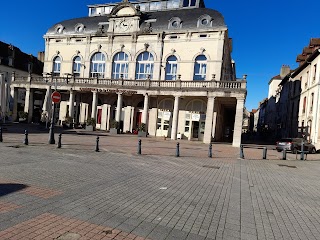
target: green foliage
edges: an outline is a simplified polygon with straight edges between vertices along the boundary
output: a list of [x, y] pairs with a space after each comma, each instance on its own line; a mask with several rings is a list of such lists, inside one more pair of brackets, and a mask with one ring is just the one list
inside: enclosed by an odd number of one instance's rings
[[138, 132], [139, 131], [145, 132], [146, 130], [146, 124], [145, 123], [141, 123], [138, 128]]
[[96, 121], [95, 118], [93, 118], [89, 117], [86, 122], [86, 125], [90, 125], [95, 126], [96, 125]]
[[111, 128], [119, 129], [120, 125], [118, 121], [114, 120], [112, 120], [110, 124]]

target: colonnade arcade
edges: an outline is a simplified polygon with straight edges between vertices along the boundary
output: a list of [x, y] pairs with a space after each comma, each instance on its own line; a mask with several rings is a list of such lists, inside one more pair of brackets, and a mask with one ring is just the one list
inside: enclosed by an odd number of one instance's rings
[[[212, 140], [216, 141], [233, 142], [233, 145], [238, 145], [241, 140], [242, 117], [244, 102], [244, 98], [238, 98], [207, 96], [185, 96], [174, 92], [169, 95], [154, 95], [147, 91], [103, 91], [93, 90], [88, 87], [78, 90], [59, 90], [62, 96], [61, 103], [57, 105], [57, 122], [61, 124], [69, 116], [73, 118], [74, 123], [85, 123], [89, 117], [96, 119], [96, 128], [102, 130], [110, 130], [112, 121], [114, 120], [120, 123], [120, 128], [123, 133], [133, 133], [141, 123], [146, 124], [147, 130], [150, 136], [156, 136], [167, 137], [173, 139], [182, 138], [190, 140], [198, 140], [209, 144]], [[28, 121], [45, 120], [42, 118], [50, 116], [51, 103], [50, 99], [51, 91], [51, 86], [44, 89], [39, 89], [25, 88], [24, 112], [28, 112]], [[13, 114], [13, 119], [17, 119], [18, 106], [16, 101], [14, 101]], [[16, 87], [11, 90], [12, 95], [17, 101], [19, 88]], [[40, 118], [39, 113], [35, 113], [35, 108], [42, 113]], [[233, 132], [238, 132], [241, 134], [233, 134]]]

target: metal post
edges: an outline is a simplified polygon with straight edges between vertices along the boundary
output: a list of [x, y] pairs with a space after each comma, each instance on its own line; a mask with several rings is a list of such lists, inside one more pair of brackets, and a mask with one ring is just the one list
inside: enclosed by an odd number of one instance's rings
[[25, 130], [25, 138], [23, 143], [26, 145], [28, 145], [29, 144], [28, 139], [28, 132], [29, 131]]
[[243, 145], [240, 145], [240, 158], [243, 159], [244, 159]]
[[304, 160], [304, 141], [302, 141], [301, 146], [301, 153], [300, 160]]
[[51, 122], [49, 134], [49, 139], [48, 143], [51, 144], [55, 144], [54, 133], [54, 126], [55, 110], [55, 103], [53, 103], [52, 109]]
[[265, 146], [263, 149], [263, 159], [267, 159], [267, 149]]
[[61, 148], [61, 141], [62, 135], [60, 132], [58, 139], [58, 144], [57, 148]]
[[180, 157], [180, 145], [181, 144], [177, 143], [176, 148], [176, 157]]
[[208, 157], [211, 158], [212, 158], [212, 143], [210, 143], [209, 148]]
[[2, 127], [0, 127], [0, 142], [3, 142], [3, 136], [2, 131]]
[[286, 160], [286, 153], [287, 153], [286, 149], [283, 149], [283, 155], [282, 160]]
[[96, 147], [95, 151], [98, 152], [99, 152], [99, 137], [97, 137], [96, 140]]
[[138, 149], [137, 154], [141, 155], [141, 142], [142, 142], [140, 138], [138, 141]]

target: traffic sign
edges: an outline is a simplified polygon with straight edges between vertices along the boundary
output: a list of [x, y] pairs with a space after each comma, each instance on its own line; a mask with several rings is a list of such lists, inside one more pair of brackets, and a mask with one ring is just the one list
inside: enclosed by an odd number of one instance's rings
[[55, 91], [51, 94], [51, 96], [52, 102], [55, 103], [60, 103], [61, 99], [61, 94], [59, 92]]

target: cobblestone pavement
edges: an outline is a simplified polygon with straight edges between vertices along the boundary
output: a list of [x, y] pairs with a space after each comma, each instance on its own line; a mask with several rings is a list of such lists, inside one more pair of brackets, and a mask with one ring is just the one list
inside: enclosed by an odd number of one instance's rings
[[[124, 239], [177, 240], [244, 239], [320, 239], [320, 194], [319, 181], [320, 161], [316, 161], [320, 154], [308, 155], [308, 161], [295, 160], [295, 155], [288, 155], [289, 161], [279, 160], [282, 155], [268, 147], [268, 160], [262, 160], [262, 149], [244, 148], [245, 159], [239, 159], [239, 149], [225, 144], [213, 144], [213, 158], [208, 158], [208, 145], [197, 142], [179, 141], [181, 157], [175, 157], [177, 141], [150, 138], [142, 139], [142, 155], [137, 154], [137, 137], [129, 135], [109, 136], [105, 133], [63, 132], [62, 149], [47, 144], [48, 136], [47, 132], [30, 128], [29, 146], [23, 144], [24, 135], [19, 126], [10, 126], [3, 134], [4, 143], [0, 143], [0, 239], [55, 239], [59, 240], [88, 239]], [[100, 135], [99, 144], [100, 152], [95, 152], [96, 135]]]

